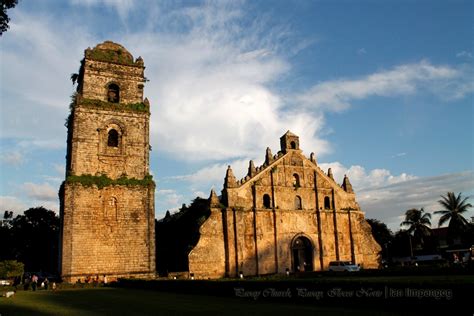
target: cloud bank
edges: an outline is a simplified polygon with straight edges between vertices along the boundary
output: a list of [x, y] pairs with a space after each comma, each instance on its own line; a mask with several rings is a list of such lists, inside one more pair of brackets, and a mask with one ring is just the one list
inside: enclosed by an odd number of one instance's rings
[[[333, 146], [325, 137], [325, 119], [329, 112], [343, 112], [359, 101], [374, 97], [400, 97], [426, 93], [445, 100], [463, 98], [474, 90], [474, 82], [471, 67], [436, 64], [426, 60], [389, 66], [376, 72], [347, 78], [338, 78], [313, 84], [309, 89], [288, 92], [280, 88], [293, 68], [289, 56], [317, 42], [307, 39], [295, 40], [289, 25], [271, 25], [266, 16], [248, 17], [242, 2], [206, 2], [202, 5], [188, 4], [177, 10], [170, 5], [145, 2], [145, 9], [128, 0], [71, 0], [72, 8], [83, 14], [71, 15], [64, 19], [41, 12], [28, 11], [20, 6], [15, 9], [10, 29], [2, 38], [1, 108], [4, 115], [0, 118], [2, 139], [13, 140], [12, 151], [1, 156], [2, 169], [5, 165], [21, 166], [33, 160], [31, 148], [49, 150], [65, 148], [66, 131], [63, 124], [68, 112], [69, 97], [74, 90], [68, 76], [77, 71], [84, 49], [109, 39], [119, 42], [129, 49], [135, 57], [144, 56], [146, 75], [150, 79], [145, 88], [145, 94], [151, 101], [151, 139], [154, 150], [151, 155], [171, 157], [178, 162], [199, 163], [200, 167], [188, 174], [160, 180], [164, 185], [157, 193], [157, 210], [176, 207], [192, 194], [207, 196], [210, 187], [220, 190], [227, 165], [232, 164], [236, 177], [244, 176], [249, 159], [261, 162], [266, 147], [279, 148], [278, 137], [288, 129], [300, 136], [301, 148], [315, 152], [320, 157], [332, 152]], [[369, 211], [374, 204], [362, 196], [373, 196], [379, 189], [410, 188], [410, 184], [420, 180], [416, 176], [403, 173], [396, 175], [385, 169], [366, 170], [363, 166], [346, 167], [337, 162], [320, 165], [325, 168], [331, 166], [338, 181], [347, 173]], [[110, 21], [119, 30], [103, 34], [85, 12], [115, 11], [121, 23]], [[26, 196], [30, 201], [54, 203], [52, 184], [24, 183], [29, 192]], [[23, 202], [7, 193], [2, 200], [16, 208]], [[472, 182], [464, 181], [463, 190], [472, 189]], [[467, 58], [470, 53], [460, 52], [458, 57]], [[178, 182], [183, 188], [170, 188]], [[398, 202], [389, 195], [393, 206]]]

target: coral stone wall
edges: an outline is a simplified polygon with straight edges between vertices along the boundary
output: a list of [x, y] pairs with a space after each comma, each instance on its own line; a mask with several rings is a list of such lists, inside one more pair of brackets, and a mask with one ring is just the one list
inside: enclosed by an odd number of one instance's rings
[[154, 229], [154, 187], [136, 186], [111, 186], [100, 189], [96, 187], [84, 187], [80, 184], [66, 184], [64, 189], [65, 203], [62, 216], [63, 222], [62, 276], [66, 281], [73, 282], [79, 279], [83, 280], [88, 276], [107, 275], [110, 279], [122, 276], [150, 276], [154, 274], [155, 268], [155, 261], [154, 246], [155, 242]]
[[[81, 106], [80, 101], [74, 112], [74, 126], [72, 148], [71, 172], [76, 175], [87, 174], [104, 174], [113, 179], [125, 175], [130, 178], [143, 179], [149, 172], [149, 113], [92, 109]], [[111, 147], [107, 145], [109, 129], [115, 129], [119, 135], [119, 143], [117, 147]]]
[[[120, 45], [107, 41], [91, 49], [87, 49], [78, 77], [78, 88], [71, 110], [71, 115], [68, 121], [68, 139], [67, 176], [60, 193], [61, 207], [61, 274], [64, 280], [72, 282], [88, 277], [107, 276], [110, 281], [118, 277], [151, 277], [155, 275], [156, 266], [155, 253], [154, 200], [155, 186], [149, 175], [149, 102], [143, 99], [144, 68], [142, 59], [133, 60], [133, 56]], [[108, 99], [109, 95], [118, 95], [118, 99]], [[113, 83], [113, 94], [109, 89]]]
[[[330, 261], [338, 260], [355, 262], [365, 268], [378, 268], [380, 247], [373, 238], [370, 228], [357, 202], [348, 178], [344, 178], [345, 185], [341, 186], [333, 179], [331, 172], [325, 173], [318, 167], [315, 159], [307, 159], [298, 148], [299, 141], [297, 136], [289, 132], [283, 136], [281, 141], [282, 151], [272, 157], [267, 149], [266, 163], [257, 168], [250, 162], [248, 175], [241, 180], [236, 180], [230, 167], [226, 176], [222, 199], [226, 205], [225, 209], [213, 208], [211, 216], [201, 227], [201, 238], [189, 256], [189, 272], [194, 273], [196, 278], [218, 278], [227, 276], [234, 277], [241, 272], [245, 275], [257, 275], [298, 271], [302, 269], [319, 270], [327, 270]], [[307, 243], [305, 250], [299, 250], [295, 243], [299, 240]]]

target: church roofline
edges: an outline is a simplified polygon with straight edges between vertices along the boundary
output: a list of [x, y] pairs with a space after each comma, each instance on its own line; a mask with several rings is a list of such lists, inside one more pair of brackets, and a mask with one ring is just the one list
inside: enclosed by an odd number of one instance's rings
[[289, 130], [288, 130], [285, 134], [280, 137], [280, 138], [284, 138], [286, 136], [299, 137], [299, 136], [293, 133]]
[[336, 190], [340, 190], [348, 194], [354, 194], [354, 192], [348, 192], [344, 190], [343, 185], [336, 182], [336, 180], [327, 175], [319, 166], [316, 162], [311, 161], [311, 160], [301, 153], [301, 150], [296, 150], [291, 152], [283, 153], [280, 150], [277, 155], [274, 156], [274, 160], [270, 164], [266, 165], [265, 163], [260, 166], [256, 167], [256, 174], [251, 177], [248, 174], [240, 180], [236, 180], [236, 185], [233, 187], [224, 187], [224, 189], [240, 189], [249, 184], [249, 183], [253, 183], [264, 175], [266, 171], [274, 167], [282, 161], [287, 155], [292, 154], [296, 151], [300, 155], [306, 160], [310, 162], [312, 167], [319, 175], [324, 177], [328, 182], [334, 183]]

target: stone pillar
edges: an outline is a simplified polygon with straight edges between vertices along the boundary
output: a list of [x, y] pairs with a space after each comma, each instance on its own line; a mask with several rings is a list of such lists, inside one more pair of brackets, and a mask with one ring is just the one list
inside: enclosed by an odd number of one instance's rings
[[256, 202], [256, 189], [254, 184], [252, 187], [253, 208], [253, 231], [254, 235], [255, 253], [255, 257], [256, 271], [255, 273], [258, 277], [259, 273], [259, 261], [258, 254], [257, 235], [257, 220], [256, 211], [257, 207]]
[[333, 215], [334, 230], [335, 240], [335, 248], [336, 260], [338, 261], [340, 260], [339, 251], [339, 244], [338, 235], [337, 220], [336, 205], [334, 189], [331, 190], [332, 195], [332, 199]]
[[278, 254], [278, 248], [277, 227], [277, 217], [275, 208], [276, 208], [275, 202], [275, 198], [274, 179], [273, 172], [270, 172], [271, 177], [272, 203], [273, 221], [274, 227], [274, 246], [275, 266], [275, 273], [278, 273], [279, 269]]
[[315, 200], [315, 208], [317, 219], [318, 239], [319, 255], [320, 269], [323, 270], [324, 268], [323, 256], [324, 256], [323, 252], [322, 231], [321, 224], [321, 220], [319, 204], [318, 190], [317, 183], [317, 173], [318, 172], [314, 171], [314, 180]]

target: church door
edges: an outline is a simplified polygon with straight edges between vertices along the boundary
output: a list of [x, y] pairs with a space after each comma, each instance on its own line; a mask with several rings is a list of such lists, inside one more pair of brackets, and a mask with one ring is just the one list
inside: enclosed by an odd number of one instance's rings
[[293, 271], [298, 272], [313, 271], [313, 248], [311, 243], [308, 238], [301, 236], [294, 240], [292, 245], [293, 267]]

